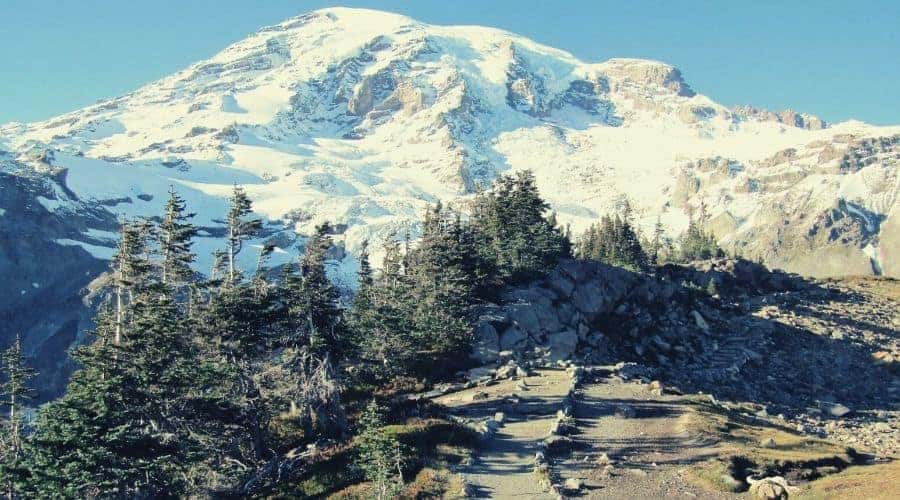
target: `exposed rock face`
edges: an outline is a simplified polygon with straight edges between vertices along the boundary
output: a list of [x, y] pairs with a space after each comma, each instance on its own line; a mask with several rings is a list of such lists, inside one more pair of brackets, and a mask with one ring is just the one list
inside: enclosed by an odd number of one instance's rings
[[750, 118], [766, 120], [782, 123], [789, 126], [813, 130], [819, 130], [823, 129], [828, 125], [825, 121], [817, 117], [803, 113], [799, 113], [790, 109], [776, 112], [773, 112], [749, 106], [736, 106], [731, 111], [738, 117], [744, 119]]
[[0, 257], [0, 331], [4, 343], [10, 342], [17, 334], [22, 336], [29, 364], [39, 373], [34, 383], [39, 401], [59, 396], [74, 364], [64, 355], [71, 346], [84, 341], [84, 331], [91, 326], [92, 311], [83, 304], [86, 286], [109, 266], [107, 262], [94, 257], [82, 247], [71, 242], [84, 238], [82, 231], [114, 229], [116, 223], [104, 211], [84, 210], [81, 215], [52, 213], [46, 207], [67, 194], [53, 191], [51, 185], [40, 180], [0, 173]]
[[474, 355], [480, 362], [487, 363], [499, 361], [499, 351], [514, 351], [519, 358], [533, 358], [548, 362], [586, 357], [598, 361], [608, 355], [625, 353], [628, 358], [657, 360], [661, 357], [676, 359], [704, 349], [701, 337], [710, 334], [710, 326], [705, 324], [701, 327], [694, 318], [689, 293], [682, 287], [669, 280], [659, 280], [600, 263], [577, 261], [564, 261], [544, 279], [524, 287], [510, 289], [501, 294], [499, 304], [481, 309], [475, 328], [477, 347]]

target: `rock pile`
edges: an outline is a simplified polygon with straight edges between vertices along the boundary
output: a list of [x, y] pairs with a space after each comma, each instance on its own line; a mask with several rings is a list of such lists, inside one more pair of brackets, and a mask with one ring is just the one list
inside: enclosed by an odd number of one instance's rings
[[611, 358], [638, 359], [667, 364], [679, 360], [695, 359], [698, 352], [706, 351], [712, 343], [708, 337], [715, 334], [718, 322], [696, 310], [696, 290], [686, 288], [673, 280], [644, 275], [600, 263], [568, 260], [561, 263], [543, 279], [522, 287], [508, 289], [500, 294], [498, 303], [479, 308], [474, 327], [476, 342], [473, 357], [482, 364], [496, 363], [510, 357], [542, 364], [552, 364], [562, 360], [583, 360], [594, 363]]

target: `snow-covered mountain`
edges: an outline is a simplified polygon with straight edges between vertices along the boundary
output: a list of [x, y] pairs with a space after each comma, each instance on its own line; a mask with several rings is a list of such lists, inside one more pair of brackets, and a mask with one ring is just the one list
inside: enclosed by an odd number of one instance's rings
[[[722, 245], [782, 268], [814, 275], [877, 273], [899, 276], [900, 218], [900, 127], [874, 127], [857, 121], [828, 125], [814, 117], [789, 111], [777, 113], [746, 107], [729, 109], [694, 91], [673, 66], [649, 60], [619, 59], [587, 64], [567, 53], [501, 30], [472, 26], [436, 26], [378, 11], [336, 8], [312, 12], [263, 29], [210, 58], [129, 94], [42, 122], [0, 125], [0, 273], [9, 302], [2, 306], [16, 328], [30, 332], [32, 350], [69, 345], [86, 322], [82, 312], [62, 319], [24, 314], [47, 306], [56, 314], [72, 308], [72, 293], [96, 275], [113, 252], [117, 216], [158, 215], [170, 184], [183, 193], [203, 230], [197, 246], [199, 271], [209, 270], [211, 252], [219, 246], [226, 197], [234, 183], [245, 185], [267, 225], [264, 238], [277, 244], [276, 263], [290, 259], [315, 224], [327, 220], [337, 225], [337, 238], [349, 251], [334, 273], [338, 280], [351, 281], [354, 252], [365, 238], [372, 243], [415, 229], [426, 205], [440, 200], [463, 209], [472, 192], [503, 172], [532, 168], [544, 195], [575, 233], [628, 200], [647, 231], [659, 218], [673, 236], [685, 229], [690, 215], [705, 211]], [[245, 251], [247, 268], [255, 256]]]

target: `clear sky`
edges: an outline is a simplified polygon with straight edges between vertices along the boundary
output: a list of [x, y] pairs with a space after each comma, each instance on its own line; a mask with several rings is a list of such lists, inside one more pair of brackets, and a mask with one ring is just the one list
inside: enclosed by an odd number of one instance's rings
[[815, 114], [833, 122], [853, 118], [877, 124], [900, 124], [900, 0], [646, 1], [425, 0], [409, 1], [207, 0], [0, 0], [0, 123], [43, 119], [127, 92], [206, 57], [262, 27], [310, 10], [334, 5], [367, 7], [397, 12], [434, 24], [480, 24], [502, 28], [568, 51], [585, 61], [596, 62], [613, 57], [653, 58], [678, 66], [694, 89], [725, 105], [748, 104], [771, 109], [791, 108]]

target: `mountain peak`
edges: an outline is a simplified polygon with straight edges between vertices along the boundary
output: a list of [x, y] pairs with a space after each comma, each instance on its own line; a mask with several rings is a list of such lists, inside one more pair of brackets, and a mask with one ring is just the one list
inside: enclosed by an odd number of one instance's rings
[[[366, 238], [376, 242], [412, 228], [427, 203], [460, 200], [504, 172], [531, 168], [560, 218], [578, 230], [630, 199], [648, 228], [659, 215], [674, 236], [686, 226], [689, 212], [703, 203], [724, 219], [721, 237], [741, 238], [769, 219], [765, 205], [780, 197], [802, 198], [803, 184], [778, 184], [780, 178], [800, 179], [824, 170], [836, 172], [849, 144], [833, 138], [848, 127], [821, 130], [813, 116], [792, 112], [770, 113], [750, 107], [730, 109], [694, 91], [673, 65], [651, 60], [619, 58], [587, 64], [567, 52], [489, 27], [428, 25], [401, 15], [367, 9], [327, 8], [297, 16], [260, 30], [209, 58], [124, 96], [38, 123], [6, 125], [0, 129], [0, 143], [19, 168], [67, 172], [58, 205], [94, 200], [110, 212], [135, 216], [155, 214], [168, 184], [177, 184], [213, 235], [227, 190], [234, 182], [246, 185], [258, 212], [279, 227], [284, 241], [293, 241], [324, 219], [348, 227], [342, 242], [352, 251]], [[889, 195], [871, 189], [841, 187], [849, 179], [832, 176], [827, 188], [817, 187], [813, 210], [831, 206], [837, 192], [854, 193], [865, 208], [886, 214]], [[852, 128], [853, 137], [889, 136], [897, 131], [859, 125]], [[807, 144], [836, 144], [825, 153]], [[774, 165], [775, 170], [759, 171], [755, 165]], [[706, 171], [721, 169], [722, 179]], [[790, 148], [797, 157], [780, 154]]]

